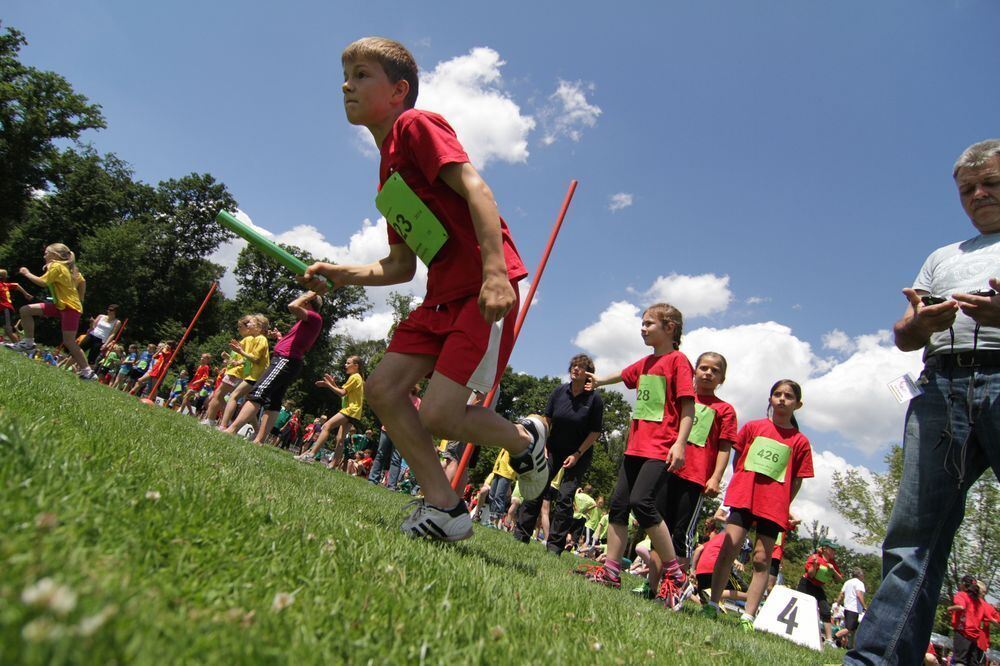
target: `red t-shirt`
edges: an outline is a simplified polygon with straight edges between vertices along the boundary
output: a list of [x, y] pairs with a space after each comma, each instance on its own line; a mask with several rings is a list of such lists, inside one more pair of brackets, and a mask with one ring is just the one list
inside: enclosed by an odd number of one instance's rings
[[0, 282], [0, 311], [5, 310], [14, 310], [10, 297], [10, 288], [18, 286], [17, 283]]
[[[734, 473], [729, 485], [724, 503], [733, 508], [747, 509], [757, 517], [769, 520], [786, 530], [790, 529], [788, 516], [791, 500], [792, 480], [796, 478], [809, 478], [814, 476], [810, 444], [807, 438], [796, 429], [779, 428], [769, 419], [762, 419], [748, 423], [741, 428], [734, 446], [739, 453]], [[745, 470], [744, 464], [751, 445], [758, 436], [774, 440], [791, 448], [784, 482], [777, 481], [761, 473]]]
[[[827, 560], [824, 556], [816, 551], [807, 558], [805, 565], [807, 571], [811, 566], [815, 566], [817, 573], [820, 567], [825, 566], [834, 570], [838, 573], [841, 573], [836, 562]], [[803, 575], [810, 583], [821, 587], [825, 585], [827, 581], [805, 574]]]
[[200, 390], [207, 380], [210, 372], [210, 366], [205, 365], [198, 366], [192, 379], [188, 385], [189, 390], [197, 391]]
[[696, 575], [712, 574], [725, 538], [725, 532], [724, 530], [717, 533], [706, 542], [699, 557], [695, 570]]
[[213, 390], [218, 389], [222, 382], [225, 375], [226, 368], [224, 366], [218, 374], [215, 380]]
[[[380, 186], [396, 171], [414, 192], [433, 213], [448, 233], [448, 239], [428, 266], [427, 292], [423, 302], [423, 306], [431, 306], [478, 294], [482, 285], [482, 260], [467, 201], [438, 178], [441, 168], [449, 164], [470, 162], [469, 158], [450, 125], [440, 115], [423, 110], [409, 109], [399, 116], [381, 145]], [[512, 282], [524, 278], [527, 274], [505, 222], [501, 217], [501, 230], [508, 277]], [[389, 244], [403, 243], [402, 239], [391, 226], [387, 225]]]
[[322, 331], [323, 321], [320, 314], [311, 310], [307, 310], [307, 315], [304, 319], [298, 320], [281, 340], [277, 342], [274, 348], [274, 355], [295, 359], [302, 359], [315, 343]]
[[694, 398], [692, 365], [684, 354], [676, 350], [664, 355], [650, 355], [622, 370], [621, 375], [624, 384], [631, 389], [637, 388], [643, 375], [661, 376], [665, 378], [665, 389], [662, 422], [632, 418], [627, 447], [625, 453], [629, 455], [666, 460], [670, 447], [676, 442], [680, 420], [681, 399], [687, 397]]
[[992, 605], [985, 601], [982, 602], [985, 607], [985, 611], [980, 634], [977, 640], [977, 645], [982, 651], [986, 652], [990, 647], [990, 630], [991, 622], [1000, 621], [1000, 615]]
[[982, 632], [981, 628], [984, 618], [988, 617], [988, 604], [979, 597], [973, 598], [962, 590], [954, 594], [953, 605], [963, 606], [963, 611], [952, 612], [952, 628], [959, 632], [972, 641], [978, 641]]
[[774, 548], [773, 548], [771, 556], [772, 560], [779, 560], [779, 561], [783, 559], [783, 548], [784, 542], [785, 532], [780, 532], [776, 540]]
[[703, 447], [689, 442], [685, 450], [685, 465], [674, 474], [701, 486], [703, 490], [714, 471], [718, 453], [720, 440], [735, 441], [737, 436], [737, 418], [734, 408], [728, 403], [714, 396], [695, 395], [695, 402], [715, 412], [712, 425]]
[[151, 368], [149, 372], [150, 376], [159, 377], [162, 373], [167, 359], [169, 358], [170, 352], [169, 348], [166, 348], [162, 351], [158, 352], [153, 356]]

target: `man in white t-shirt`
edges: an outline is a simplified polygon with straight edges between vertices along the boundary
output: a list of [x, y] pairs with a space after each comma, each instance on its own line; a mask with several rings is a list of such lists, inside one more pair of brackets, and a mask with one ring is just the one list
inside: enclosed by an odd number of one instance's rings
[[849, 632], [849, 644], [853, 643], [853, 637], [858, 627], [861, 613], [867, 608], [864, 599], [866, 589], [863, 581], [864, 575], [862, 569], [855, 567], [852, 571], [852, 577], [844, 583], [837, 601], [843, 605], [844, 611], [844, 626]]
[[[1000, 138], [976, 143], [964, 151], [953, 167], [953, 177], [960, 203], [977, 233], [969, 239], [937, 249], [927, 258], [911, 288], [902, 290], [909, 303], [903, 316], [894, 327], [895, 344], [901, 352], [923, 350], [925, 367], [916, 383], [920, 393], [910, 401], [906, 419], [902, 476], [883, 545], [882, 581], [857, 632], [855, 646], [844, 658], [848, 666], [871, 666], [875, 664], [919, 664], [924, 658], [954, 537], [962, 521], [968, 489], [990, 468], [1000, 478], [1000, 175]], [[916, 241], [920, 232], [910, 215], [900, 223], [899, 232]]]

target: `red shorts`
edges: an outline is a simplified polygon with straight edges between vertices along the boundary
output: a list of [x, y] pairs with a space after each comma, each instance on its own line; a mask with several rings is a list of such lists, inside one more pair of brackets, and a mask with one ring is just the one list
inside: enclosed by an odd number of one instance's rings
[[[486, 322], [479, 310], [477, 295], [434, 306], [420, 306], [399, 324], [388, 347], [387, 352], [407, 354], [425, 354], [438, 357], [433, 370], [475, 391], [488, 392], [503, 373], [513, 348], [515, 323], [520, 304], [519, 296], [510, 312], [499, 322], [492, 324]], [[513, 284], [516, 294], [518, 294], [517, 285]]]
[[79, 323], [81, 317], [81, 313], [68, 307], [60, 310], [52, 302], [44, 302], [42, 312], [44, 317], [61, 317], [61, 330], [65, 332], [70, 332], [74, 334], [77, 332]]

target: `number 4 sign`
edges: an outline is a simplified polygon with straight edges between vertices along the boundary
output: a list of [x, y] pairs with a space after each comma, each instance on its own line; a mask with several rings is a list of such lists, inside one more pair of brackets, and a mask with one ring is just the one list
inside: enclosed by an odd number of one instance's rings
[[775, 586], [757, 615], [754, 624], [754, 629], [779, 635], [799, 644], [822, 652], [818, 606], [815, 598], [784, 586]]

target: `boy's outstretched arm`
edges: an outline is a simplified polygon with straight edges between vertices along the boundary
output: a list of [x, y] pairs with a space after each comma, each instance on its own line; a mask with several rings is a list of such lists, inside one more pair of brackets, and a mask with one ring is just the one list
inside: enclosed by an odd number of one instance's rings
[[484, 318], [491, 323], [501, 320], [516, 304], [516, 294], [509, 280], [504, 253], [499, 213], [492, 192], [472, 165], [467, 163], [450, 163], [440, 169], [439, 176], [447, 185], [467, 201], [476, 236], [479, 244], [483, 266], [483, 283], [479, 298], [479, 308]]
[[389, 244], [389, 255], [378, 261], [363, 265], [339, 265], [322, 262], [315, 262], [307, 268], [303, 276], [296, 278], [299, 282], [316, 293], [323, 294], [328, 290], [327, 284], [316, 276], [325, 277], [333, 283], [333, 288], [345, 285], [376, 286], [384, 286], [405, 283], [413, 278], [416, 268], [416, 256], [410, 248], [403, 243]]

